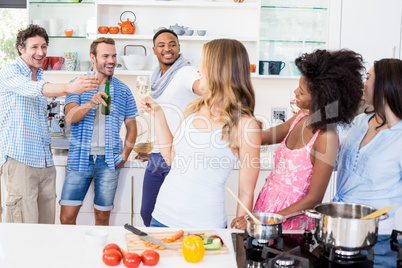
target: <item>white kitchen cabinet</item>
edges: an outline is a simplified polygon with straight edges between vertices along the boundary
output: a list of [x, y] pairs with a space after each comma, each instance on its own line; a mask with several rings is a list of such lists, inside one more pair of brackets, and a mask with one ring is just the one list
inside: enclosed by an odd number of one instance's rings
[[134, 175], [133, 188], [133, 224], [140, 227], [145, 226], [142, 219], [140, 214], [142, 199], [142, 194], [143, 182], [145, 171], [145, 167], [143, 168], [133, 168]]
[[[119, 182], [114, 201], [114, 207], [111, 214], [110, 225], [115, 225], [122, 226], [126, 223], [132, 223], [132, 208], [133, 170], [130, 168], [122, 168], [120, 172]], [[91, 225], [95, 224], [93, 203], [94, 197], [94, 183], [92, 182], [79, 213], [77, 219], [77, 224], [82, 225]], [[60, 207], [59, 202], [65, 177], [66, 167], [64, 166], [56, 166], [57, 175], [56, 180], [56, 192], [57, 196], [56, 211], [56, 223], [60, 224]]]
[[401, 39], [402, 1], [398, 0], [389, 0], [385, 2], [380, 0], [342, 0], [341, 47], [342, 48], [347, 48], [355, 51], [363, 56], [368, 66], [372, 66], [375, 60], [379, 60], [383, 58], [401, 58]]

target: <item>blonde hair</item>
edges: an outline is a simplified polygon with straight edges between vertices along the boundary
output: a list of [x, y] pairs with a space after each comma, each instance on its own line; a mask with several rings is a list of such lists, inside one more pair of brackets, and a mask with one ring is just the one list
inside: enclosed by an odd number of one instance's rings
[[232, 148], [236, 133], [232, 130], [239, 125], [241, 117], [245, 115], [254, 119], [255, 95], [250, 76], [250, 66], [248, 54], [243, 44], [237, 40], [229, 39], [217, 39], [206, 43], [203, 47], [201, 69], [203, 70], [207, 83], [206, 87], [207, 93], [198, 99], [190, 103], [185, 112], [185, 117], [200, 110], [203, 105], [208, 109], [211, 115], [211, 108], [215, 105], [220, 108], [220, 120], [224, 122], [222, 133], [222, 138], [228, 141]]

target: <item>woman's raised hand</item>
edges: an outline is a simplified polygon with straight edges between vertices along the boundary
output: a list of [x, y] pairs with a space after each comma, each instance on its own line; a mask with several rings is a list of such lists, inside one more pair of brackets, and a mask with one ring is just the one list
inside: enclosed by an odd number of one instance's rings
[[160, 110], [160, 105], [150, 97], [149, 96], [145, 96], [147, 97], [140, 98], [140, 108], [141, 108], [146, 112], [151, 114], [154, 115]]

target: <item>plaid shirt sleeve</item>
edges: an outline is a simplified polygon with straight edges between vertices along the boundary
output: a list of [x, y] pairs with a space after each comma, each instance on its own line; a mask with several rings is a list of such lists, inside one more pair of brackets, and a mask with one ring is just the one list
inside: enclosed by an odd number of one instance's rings
[[21, 72], [16, 64], [11, 64], [3, 67], [2, 71], [0, 73], [0, 93], [3, 93], [7, 91], [12, 91], [17, 94], [23, 96], [32, 97], [43, 96], [42, 91], [43, 85], [47, 82], [41, 78], [37, 81], [31, 80], [31, 77], [27, 76]]

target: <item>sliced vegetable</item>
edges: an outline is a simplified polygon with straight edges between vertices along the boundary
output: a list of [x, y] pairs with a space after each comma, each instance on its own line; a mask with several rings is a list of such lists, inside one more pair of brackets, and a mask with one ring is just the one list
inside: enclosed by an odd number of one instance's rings
[[208, 237], [211, 238], [219, 238], [223, 247], [224, 243], [222, 239], [222, 238], [217, 235], [212, 235]]
[[205, 253], [205, 249], [203, 241], [200, 237], [193, 235], [191, 235], [184, 238], [182, 246], [183, 255], [186, 261], [189, 262], [193, 263], [200, 262], [204, 257]]
[[194, 234], [189, 233], [186, 235], [190, 236], [191, 235], [195, 235], [201, 237], [206, 234], [204, 233], [202, 233]]
[[210, 238], [204, 238], [203, 240], [204, 246], [206, 250], [216, 250], [221, 248], [222, 246], [221, 239], [219, 238], [214, 238], [208, 237]]

